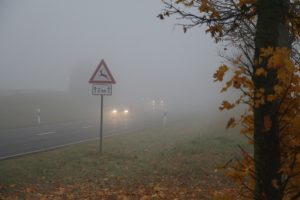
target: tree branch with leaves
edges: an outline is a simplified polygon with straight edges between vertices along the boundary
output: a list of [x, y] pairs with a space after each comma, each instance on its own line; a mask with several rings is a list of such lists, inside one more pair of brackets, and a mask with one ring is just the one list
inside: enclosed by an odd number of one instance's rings
[[[300, 23], [300, 0], [163, 0], [165, 7], [158, 16], [161, 20], [175, 15], [181, 22], [176, 25], [182, 26], [184, 32], [191, 28], [202, 26], [206, 26], [206, 32], [210, 34], [215, 41], [225, 46], [225, 51], [222, 55], [227, 63], [221, 65], [214, 75], [215, 81], [223, 81], [225, 74], [232, 73], [221, 92], [225, 92], [230, 88], [241, 91], [241, 95], [233, 102], [223, 101], [220, 110], [229, 110], [241, 104], [249, 106], [239, 119], [230, 118], [226, 127], [231, 128], [241, 124], [241, 133], [247, 137], [255, 150], [251, 153], [243, 153], [243, 160], [231, 165], [229, 176], [239, 184], [243, 195], [255, 199], [268, 199], [277, 200], [298, 198], [300, 190], [300, 163], [300, 81], [300, 55], [298, 51], [299, 47]], [[239, 54], [233, 57], [228, 55], [228, 48]]]

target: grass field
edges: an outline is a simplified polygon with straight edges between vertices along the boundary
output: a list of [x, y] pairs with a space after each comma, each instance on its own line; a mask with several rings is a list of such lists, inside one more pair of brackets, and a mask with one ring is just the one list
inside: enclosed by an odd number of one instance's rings
[[230, 189], [232, 185], [219, 169], [223, 165], [231, 158], [239, 156], [238, 144], [246, 145], [244, 139], [237, 134], [226, 131], [222, 128], [211, 129], [208, 124], [206, 127], [200, 125], [197, 118], [173, 121], [164, 128], [158, 127], [104, 139], [104, 150], [101, 156], [98, 152], [98, 141], [91, 142], [37, 154], [22, 157], [4, 161], [0, 161], [0, 199], [85, 199], [140, 199], [148, 197], [148, 199], [210, 199], [214, 192], [218, 190]]

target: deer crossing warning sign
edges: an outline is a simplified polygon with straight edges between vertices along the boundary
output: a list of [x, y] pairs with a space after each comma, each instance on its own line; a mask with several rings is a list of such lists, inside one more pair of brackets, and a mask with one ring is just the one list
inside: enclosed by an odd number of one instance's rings
[[101, 60], [100, 64], [99, 64], [89, 81], [89, 83], [94, 84], [114, 84], [116, 83], [115, 80], [112, 75], [104, 60]]
[[112, 84], [116, 84], [115, 80], [112, 75], [104, 60], [101, 60], [100, 64], [98, 66], [89, 81], [90, 84], [94, 84], [92, 86], [92, 94], [95, 95], [101, 95], [100, 115], [100, 138], [99, 149], [100, 155], [102, 152], [102, 146], [103, 126], [103, 105], [104, 95], [112, 95]]

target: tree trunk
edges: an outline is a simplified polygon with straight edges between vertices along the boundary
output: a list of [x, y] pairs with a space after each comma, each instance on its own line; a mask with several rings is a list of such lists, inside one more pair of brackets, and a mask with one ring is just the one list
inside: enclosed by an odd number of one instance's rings
[[[255, 185], [254, 198], [256, 200], [281, 200], [283, 196], [281, 177], [279, 170], [281, 165], [280, 150], [279, 128], [278, 113], [277, 113], [279, 105], [278, 101], [269, 102], [265, 101], [265, 104], [258, 107], [254, 107], [254, 155], [256, 179]], [[253, 80], [255, 87], [255, 91], [257, 91], [261, 88], [263, 88], [266, 95], [274, 92], [273, 88], [277, 83], [277, 71], [274, 69], [267, 69], [268, 58], [259, 58], [261, 48], [274, 47], [286, 47], [290, 48], [290, 44], [288, 28], [285, 24], [285, 21], [284, 17], [287, 12], [289, 0], [257, 0], [257, 10], [258, 14], [257, 23], [257, 27], [255, 37], [255, 58], [256, 64], [255, 69], [262, 66], [268, 73], [266, 77], [260, 76], [255, 76]], [[265, 129], [265, 119], [270, 119], [272, 125], [269, 130]]]

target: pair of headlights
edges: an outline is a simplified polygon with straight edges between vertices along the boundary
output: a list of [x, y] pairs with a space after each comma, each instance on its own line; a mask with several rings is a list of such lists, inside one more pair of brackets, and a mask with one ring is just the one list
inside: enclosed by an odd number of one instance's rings
[[112, 114], [116, 114], [120, 113], [127, 114], [129, 113], [129, 110], [127, 109], [122, 110], [124, 111], [118, 111], [117, 109], [113, 109], [112, 112]]

